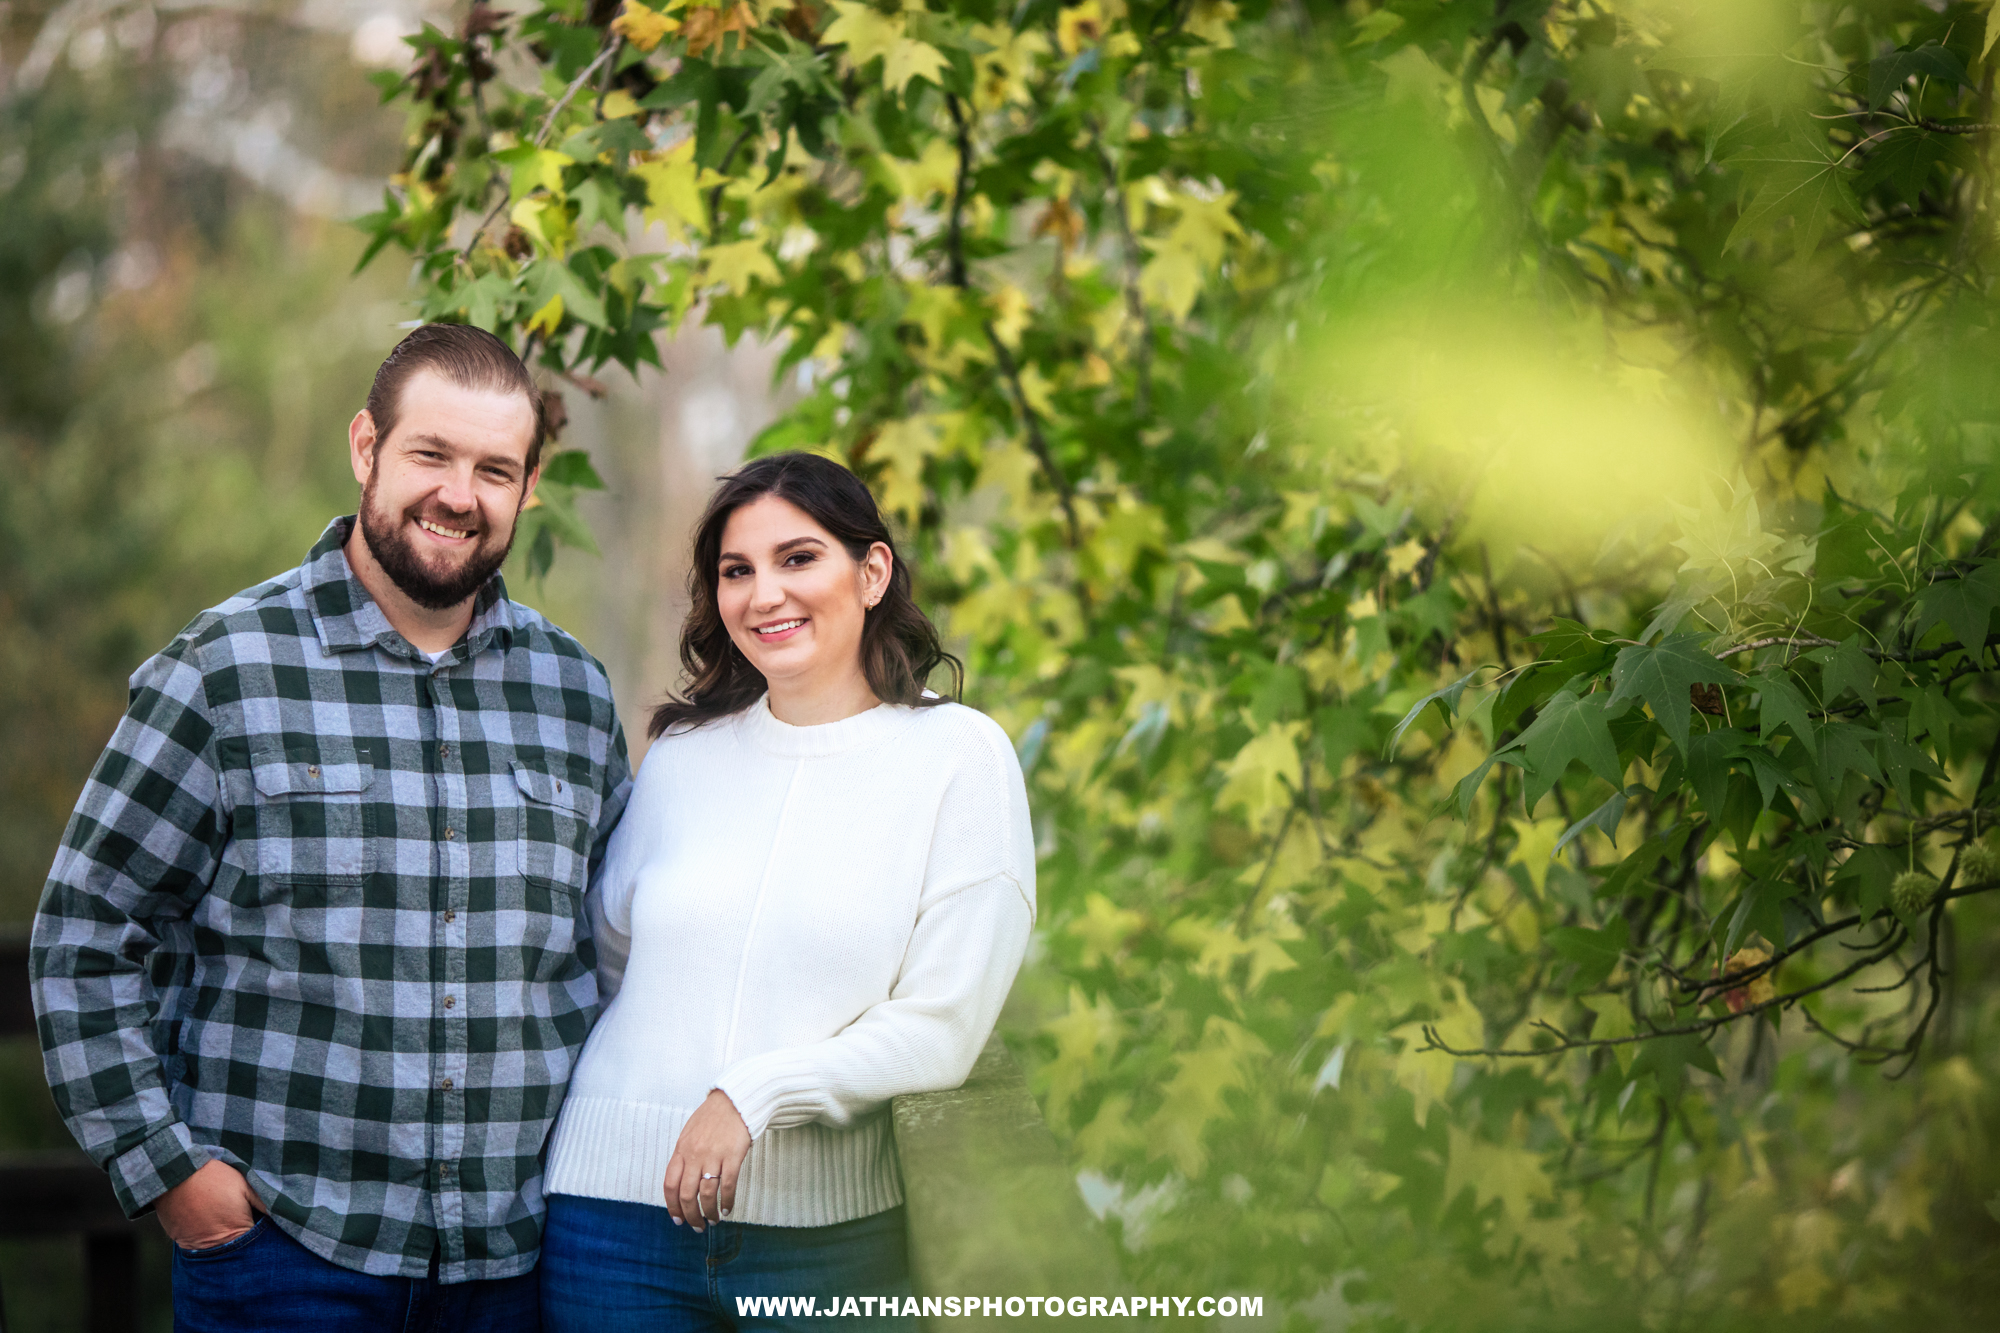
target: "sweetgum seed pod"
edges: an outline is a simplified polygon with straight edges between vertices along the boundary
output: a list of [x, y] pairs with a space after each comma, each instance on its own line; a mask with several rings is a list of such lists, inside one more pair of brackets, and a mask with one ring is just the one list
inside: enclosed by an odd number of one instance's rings
[[1930, 904], [1937, 887], [1937, 882], [1924, 872], [1912, 870], [1898, 873], [1891, 885], [1891, 900], [1896, 911], [1905, 916], [1915, 915]]
[[2000, 878], [2000, 851], [1983, 842], [1975, 842], [1961, 852], [1959, 880], [1967, 884], [1987, 883]]

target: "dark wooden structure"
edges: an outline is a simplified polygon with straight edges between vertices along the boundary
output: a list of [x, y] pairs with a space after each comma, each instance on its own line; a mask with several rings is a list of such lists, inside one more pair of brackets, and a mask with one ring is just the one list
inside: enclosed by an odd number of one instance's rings
[[[79, 1150], [0, 1154], [0, 1236], [42, 1239], [64, 1235], [79, 1236], [84, 1251], [87, 1300], [84, 1324], [89, 1333], [133, 1333], [139, 1320], [139, 1247], [141, 1230], [158, 1228], [150, 1215], [138, 1224], [124, 1218], [106, 1174]], [[28, 949], [26, 933], [0, 934], [0, 1037], [33, 1040], [36, 1030], [28, 981]], [[5, 1293], [0, 1291], [0, 1333], [5, 1333]]]

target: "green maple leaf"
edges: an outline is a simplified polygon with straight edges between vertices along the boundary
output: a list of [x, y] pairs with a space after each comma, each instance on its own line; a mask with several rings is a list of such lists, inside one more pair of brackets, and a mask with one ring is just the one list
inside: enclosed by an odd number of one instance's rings
[[1869, 63], [1868, 80], [1868, 104], [1871, 111], [1880, 108], [1913, 77], [1943, 80], [1958, 86], [1971, 86], [1964, 64], [1954, 52], [1934, 41], [1912, 49], [1899, 50]]
[[1670, 1102], [1677, 1100], [1685, 1086], [1688, 1065], [1703, 1070], [1721, 1078], [1721, 1071], [1704, 1037], [1696, 1033], [1651, 1039], [1638, 1043], [1640, 1049], [1630, 1068], [1630, 1073], [1635, 1079], [1649, 1073], [1655, 1075], [1661, 1097]]
[[1732, 158], [1730, 164], [1744, 169], [1745, 187], [1756, 189], [1725, 240], [1725, 253], [1750, 235], [1767, 230], [1777, 222], [1789, 217], [1795, 226], [1795, 252], [1803, 257], [1814, 250], [1829, 218], [1837, 212], [1855, 212], [1843, 160], [1828, 141], [1825, 132], [1809, 120], [1801, 124], [1795, 121], [1782, 143], [1752, 148]]
[[1485, 667], [1477, 667], [1450, 684], [1424, 695], [1413, 705], [1394, 729], [1388, 743], [1387, 754], [1393, 757], [1403, 735], [1427, 707], [1436, 703], [1448, 727], [1465, 689], [1472, 680]]
[[1779, 725], [1786, 725], [1812, 755], [1817, 755], [1817, 733], [1810, 720], [1808, 704], [1798, 690], [1783, 673], [1774, 669], [1760, 674], [1753, 680], [1759, 692], [1759, 703], [1762, 738], [1767, 745], [1771, 739], [1770, 728]]
[[1525, 754], [1529, 771], [1524, 797], [1531, 812], [1548, 789], [1558, 781], [1572, 762], [1582, 760], [1594, 773], [1616, 786], [1623, 775], [1608, 728], [1606, 707], [1602, 695], [1583, 697], [1563, 689], [1544, 702], [1535, 721], [1522, 735], [1519, 743]]
[[1806, 656], [1820, 663], [1822, 671], [1822, 704], [1830, 708], [1844, 691], [1851, 690], [1871, 713], [1878, 710], [1879, 704], [1875, 683], [1876, 665], [1862, 648], [1857, 634], [1834, 648], [1821, 648]]
[[1611, 671], [1614, 688], [1610, 702], [1614, 705], [1632, 697], [1644, 700], [1663, 729], [1683, 753], [1687, 752], [1691, 715], [1690, 687], [1702, 683], [1725, 685], [1736, 683], [1741, 677], [1700, 647], [1701, 637], [1691, 633], [1672, 634], [1656, 646], [1637, 645], [1621, 650]]
[[1921, 608], [1912, 642], [1920, 641], [1932, 626], [1942, 620], [1966, 648], [1975, 650], [1985, 642], [1992, 611], [2000, 604], [2000, 565], [1988, 562], [1964, 577], [1934, 582], [1921, 593], [1918, 600]]

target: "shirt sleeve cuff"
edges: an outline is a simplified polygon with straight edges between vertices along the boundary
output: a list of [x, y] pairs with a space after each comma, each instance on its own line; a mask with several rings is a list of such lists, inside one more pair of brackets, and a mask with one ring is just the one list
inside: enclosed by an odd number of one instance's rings
[[810, 1068], [797, 1068], [788, 1051], [780, 1051], [745, 1060], [726, 1072], [716, 1085], [733, 1103], [754, 1140], [761, 1137], [788, 1102], [802, 1094], [810, 1094], [816, 1083]]
[[112, 1159], [107, 1167], [119, 1204], [128, 1217], [136, 1218], [150, 1210], [159, 1197], [194, 1174], [208, 1159], [208, 1153], [196, 1147], [186, 1124], [175, 1121], [158, 1129], [139, 1145]]

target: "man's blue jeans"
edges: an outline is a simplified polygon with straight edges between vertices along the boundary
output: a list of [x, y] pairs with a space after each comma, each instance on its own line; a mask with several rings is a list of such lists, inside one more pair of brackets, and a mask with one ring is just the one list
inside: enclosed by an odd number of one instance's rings
[[[544, 1324], [549, 1333], [775, 1333], [874, 1330], [916, 1333], [917, 1321], [858, 1313], [889, 1298], [901, 1301], [910, 1294], [904, 1209], [900, 1207], [855, 1221], [820, 1227], [778, 1227], [725, 1222], [710, 1224], [702, 1234], [674, 1224], [665, 1207], [563, 1195], [550, 1196], [541, 1263]], [[855, 1315], [844, 1319], [825, 1316], [847, 1310], [847, 1297], [855, 1298]]]
[[539, 1283], [535, 1271], [514, 1278], [444, 1285], [431, 1278], [376, 1277], [342, 1268], [312, 1253], [263, 1217], [248, 1232], [218, 1247], [191, 1252], [174, 1249], [172, 1279], [176, 1333], [245, 1333], [250, 1330], [337, 1333], [540, 1333]]

